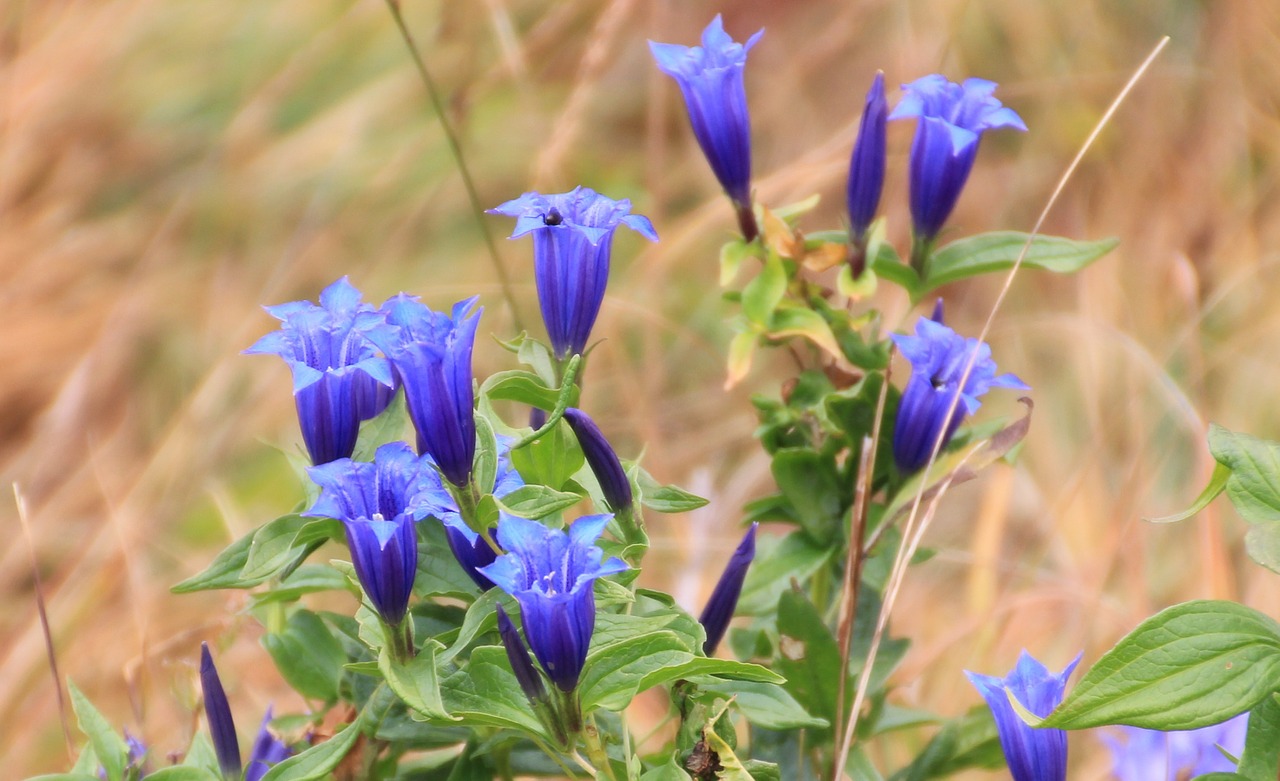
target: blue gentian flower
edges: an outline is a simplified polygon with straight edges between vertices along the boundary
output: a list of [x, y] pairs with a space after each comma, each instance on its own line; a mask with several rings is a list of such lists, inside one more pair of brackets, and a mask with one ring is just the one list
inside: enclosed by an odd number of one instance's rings
[[235, 726], [226, 694], [206, 643], [201, 644], [200, 678], [203, 695], [204, 707], [216, 758], [224, 777], [239, 779], [242, 766]]
[[280, 329], [264, 336], [244, 352], [251, 354], [275, 354], [283, 358], [292, 370], [294, 395], [303, 439], [313, 464], [322, 464], [352, 455], [361, 421], [377, 414], [376, 401], [388, 392], [394, 394], [395, 381], [388, 361], [379, 355], [367, 335], [382, 322], [372, 306], [361, 302], [361, 295], [344, 276], [321, 292], [319, 307], [307, 300], [266, 307], [267, 312], [283, 322]]
[[932, 241], [951, 213], [972, 169], [982, 133], [988, 130], [1009, 127], [1025, 131], [1026, 125], [1016, 112], [1003, 106], [993, 95], [997, 83], [972, 77], [959, 84], [951, 82], [941, 75], [933, 74], [902, 86], [906, 94], [889, 116], [890, 120], [916, 117], [919, 121], [910, 154], [910, 206], [917, 240]]
[[867, 231], [877, 213], [885, 176], [887, 101], [885, 95], [883, 73], [877, 73], [867, 96], [858, 133], [851, 156], [847, 189], [847, 205], [850, 222], [850, 231], [855, 242], [864, 242]]
[[[132, 735], [126, 728], [123, 732], [126, 747], [125, 768], [124, 776], [128, 779], [143, 779], [148, 775], [147, 760], [148, 748], [140, 739]], [[105, 767], [99, 764], [97, 772], [98, 778], [106, 781], [108, 777]]]
[[387, 626], [399, 626], [405, 618], [416, 572], [418, 556], [416, 522], [427, 515], [417, 496], [434, 471], [427, 457], [420, 457], [404, 442], [392, 442], [379, 447], [371, 464], [344, 459], [308, 469], [309, 476], [322, 490], [319, 499], [302, 515], [337, 519], [343, 523], [357, 576], [367, 595]]
[[576, 436], [586, 461], [599, 483], [606, 502], [610, 510], [616, 513], [622, 512], [632, 506], [633, 496], [631, 484], [616, 454], [592, 419], [587, 414], [576, 408], [567, 408], [563, 416]]
[[1118, 727], [1119, 735], [1102, 735], [1113, 757], [1112, 773], [1120, 781], [1177, 781], [1215, 772], [1231, 773], [1237, 767], [1219, 750], [1219, 746], [1234, 756], [1241, 756], [1247, 731], [1248, 714], [1244, 713], [1222, 723], [1194, 730], [1164, 732], [1133, 727]]
[[521, 639], [517, 630], [502, 606], [498, 604], [497, 611], [499, 632], [517, 681], [528, 700], [534, 705], [546, 699], [546, 692], [540, 675], [530, 659], [527, 648]]
[[1079, 654], [1061, 674], [1052, 674], [1047, 668], [1024, 651], [1020, 656], [1014, 670], [1004, 679], [966, 671], [966, 675], [984, 698], [995, 720], [1002, 749], [1014, 781], [1065, 781], [1067, 759], [1067, 736], [1064, 730], [1034, 728], [1025, 723], [1015, 711], [1006, 694], [1006, 688], [1029, 712], [1044, 718], [1061, 702], [1067, 680], [1080, 660]]
[[755, 238], [754, 218], [751, 214], [751, 150], [749, 116], [744, 83], [744, 70], [748, 52], [763, 35], [763, 29], [751, 36], [744, 44], [736, 42], [725, 32], [721, 16], [717, 15], [702, 33], [702, 46], [687, 46], [649, 41], [652, 54], [660, 70], [676, 80], [682, 92], [693, 132], [716, 177], [737, 208], [747, 241]]
[[567, 531], [552, 529], [536, 521], [510, 516], [500, 519], [497, 541], [507, 553], [480, 571], [501, 588], [517, 599], [521, 608], [521, 620], [529, 646], [552, 682], [564, 692], [571, 692], [577, 684], [583, 668], [595, 624], [594, 582], [597, 578], [626, 571], [627, 565], [618, 558], [603, 560], [603, 552], [595, 543], [610, 520], [610, 515], [583, 516], [570, 525]]
[[[893, 455], [902, 473], [915, 472], [928, 462], [940, 434], [944, 448], [965, 417], [980, 408], [979, 398], [993, 387], [1029, 390], [1028, 386], [1012, 374], [996, 375], [996, 365], [991, 356], [990, 346], [975, 339], [963, 337], [939, 321], [922, 316], [917, 322], [914, 336], [895, 334], [891, 337], [904, 357], [911, 363], [912, 373], [900, 400], [893, 435]], [[960, 383], [971, 355], [976, 350], [977, 355], [962, 389]], [[946, 417], [958, 392], [961, 398], [951, 416]], [[940, 307], [935, 314], [941, 319]]]
[[[420, 492], [416, 497], [417, 506], [425, 513], [438, 519], [444, 526], [448, 543], [456, 559], [466, 573], [480, 589], [487, 591], [495, 584], [478, 571], [496, 560], [497, 554], [485, 539], [468, 525], [462, 515], [456, 499], [443, 483], [438, 475], [429, 470], [424, 473]], [[497, 440], [497, 463], [494, 486], [477, 486], [482, 493], [491, 493], [499, 500], [526, 483], [511, 463], [510, 454], [511, 439], [499, 436]], [[503, 511], [499, 512], [500, 519], [507, 514]], [[489, 528], [491, 538], [495, 529]]]
[[475, 306], [477, 299], [473, 298], [455, 304], [450, 315], [434, 312], [416, 298], [402, 293], [384, 303], [382, 310], [386, 318], [386, 326], [371, 331], [369, 337], [386, 353], [402, 383], [410, 417], [416, 430], [419, 453], [431, 455], [448, 480], [458, 486], [465, 486], [470, 478], [476, 446], [472, 358], [475, 335], [482, 309]]
[[272, 707], [268, 706], [251, 750], [248, 763], [245, 772], [244, 781], [261, 781], [271, 767], [293, 755], [290, 747], [273, 734], [269, 728], [273, 716]]
[[568, 193], [546, 195], [530, 192], [487, 211], [518, 218], [512, 239], [533, 233], [535, 277], [542, 316], [556, 357], [561, 360], [584, 352], [603, 299], [608, 279], [613, 235], [618, 225], [625, 225], [654, 242], [658, 239], [649, 218], [630, 213], [631, 203], [628, 199], [614, 200], [585, 187], [577, 187]]
[[723, 637], [734, 614], [748, 569], [754, 558], [756, 534], [759, 523], [752, 523], [740, 544], [730, 558], [713, 591], [699, 619], [706, 633], [703, 650], [707, 656], [711, 656]]

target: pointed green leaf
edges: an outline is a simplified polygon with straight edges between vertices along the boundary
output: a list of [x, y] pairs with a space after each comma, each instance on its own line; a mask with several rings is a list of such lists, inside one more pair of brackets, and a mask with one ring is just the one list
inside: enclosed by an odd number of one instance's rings
[[558, 491], [541, 485], [527, 484], [510, 492], [497, 500], [500, 505], [513, 515], [531, 519], [542, 519], [571, 507], [581, 501], [585, 497], [576, 493]]
[[1245, 745], [1237, 771], [1243, 777], [1255, 781], [1274, 781], [1280, 777], [1280, 704], [1275, 693], [1266, 697], [1252, 709], [1248, 718], [1248, 726]]
[[708, 504], [708, 500], [673, 485], [662, 485], [638, 465], [629, 470], [638, 489], [638, 500], [645, 507], [661, 513], [674, 513], [689, 512], [700, 508]]
[[464, 726], [478, 725], [514, 729], [546, 740], [546, 734], [512, 671], [504, 648], [500, 646], [482, 646], [474, 649], [465, 668], [450, 674], [441, 683], [441, 693], [445, 707]]
[[725, 681], [701, 684], [703, 690], [734, 698], [734, 705], [754, 727], [775, 730], [810, 729], [830, 726], [826, 720], [808, 713], [801, 704], [780, 685], [763, 682], [741, 681]]
[[186, 766], [172, 766], [159, 769], [146, 775], [147, 781], [219, 781], [219, 777], [203, 768]]
[[1055, 711], [1043, 722], [1045, 726], [1074, 729], [1113, 724], [1123, 724], [1161, 730], [1187, 730], [1215, 724], [1251, 708], [1272, 692], [1280, 678], [1280, 624], [1256, 611], [1230, 601], [1202, 600], [1175, 605], [1146, 620], [1096, 662]]
[[354, 721], [329, 739], [277, 764], [267, 772], [261, 781], [318, 781], [327, 777], [351, 750], [360, 736], [364, 717], [364, 711]]
[[[1027, 242], [1030, 234], [1018, 232], [1005, 231], [986, 233], [961, 239], [946, 245], [933, 254], [930, 262], [928, 278], [922, 285], [917, 298], [932, 289], [961, 279], [1011, 269]], [[1077, 272], [1118, 246], [1119, 240], [1114, 238], [1092, 241], [1078, 241], [1062, 237], [1038, 235], [1032, 239], [1022, 263], [1023, 268], [1045, 270], [1063, 274]]]
[[298, 610], [289, 617], [283, 632], [263, 635], [261, 642], [273, 659], [282, 676], [294, 689], [305, 697], [330, 702], [338, 700], [338, 687], [347, 658], [343, 648], [320, 617], [309, 610]]
[[749, 321], [762, 328], [767, 327], [775, 310], [785, 295], [787, 286], [787, 275], [781, 259], [771, 251], [760, 273], [746, 285], [742, 293], [742, 311]]
[[1185, 520], [1199, 513], [1225, 489], [1232, 472], [1231, 468], [1221, 463], [1216, 463], [1209, 482], [1191, 506], [1185, 510], [1171, 515], [1147, 519], [1151, 523], [1171, 523]]
[[386, 408], [374, 419], [365, 421], [360, 425], [357, 442], [353, 451], [352, 460], [361, 461], [373, 461], [377, 449], [384, 444], [404, 439], [408, 421], [404, 391], [398, 390]]
[[806, 338], [837, 359], [843, 358], [843, 354], [826, 320], [817, 312], [811, 309], [795, 306], [787, 306], [776, 309], [768, 324], [768, 334], [775, 338], [798, 337]]
[[108, 781], [120, 781], [127, 761], [128, 749], [123, 739], [111, 724], [92, 704], [74, 684], [68, 681], [68, 689], [73, 710], [77, 719], [78, 727], [89, 739], [95, 754], [106, 772]]
[[[512, 401], [547, 410], [555, 409], [560, 392], [559, 388], [549, 387], [537, 374], [521, 370], [510, 370], [493, 374], [482, 384], [480, 392], [493, 400], [503, 400]], [[576, 401], [576, 393], [572, 398]], [[573, 406], [574, 400], [569, 405]]]
[[220, 552], [204, 571], [171, 587], [171, 592], [177, 594], [190, 593], [205, 590], [246, 587], [240, 580], [240, 574], [245, 565], [256, 530], [237, 540]]
[[424, 719], [444, 721], [454, 720], [445, 708], [441, 695], [437, 659], [437, 652], [443, 647], [434, 640], [428, 640], [408, 664], [402, 664], [391, 659], [387, 649], [383, 648], [378, 657], [379, 668], [388, 685], [416, 714]]

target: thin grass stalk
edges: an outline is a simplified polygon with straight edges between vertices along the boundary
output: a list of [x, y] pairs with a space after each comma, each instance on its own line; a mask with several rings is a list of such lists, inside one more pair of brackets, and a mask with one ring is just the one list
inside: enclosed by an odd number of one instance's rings
[[[837, 748], [833, 779], [842, 779], [870, 677], [869, 672], [875, 661], [880, 640], [896, 599], [895, 576], [910, 560], [908, 539], [917, 544], [932, 517], [934, 510], [951, 483], [950, 474], [932, 501], [918, 532], [915, 527], [930, 473], [944, 442], [946, 430], [941, 430], [925, 468], [904, 529], [904, 541], [895, 559], [876, 629], [861, 675], [851, 714]], [[1013, 281], [1043, 224], [1085, 155], [1135, 86], [1171, 39], [1165, 35], [1139, 66], [1104, 113], [1058, 181], [1008, 273], [970, 353], [958, 384], [961, 389], [967, 381], [976, 363], [978, 348], [990, 332], [994, 319], [1012, 286]], [[960, 401], [960, 394], [956, 393], [944, 420], [954, 414]]]

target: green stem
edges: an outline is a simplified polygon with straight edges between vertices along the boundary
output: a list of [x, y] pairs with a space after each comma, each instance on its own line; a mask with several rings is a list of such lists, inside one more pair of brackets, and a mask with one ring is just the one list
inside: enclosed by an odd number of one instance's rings
[[562, 417], [570, 402], [582, 361], [581, 355], [575, 355], [568, 360], [565, 370], [555, 408], [548, 414], [546, 422], [538, 429], [517, 442], [511, 447], [512, 451], [525, 447], [549, 433]]
[[931, 257], [934, 249], [935, 239], [931, 238], [926, 239], [918, 236], [913, 236], [910, 259], [910, 265], [915, 270], [922, 281], [927, 279]]
[[598, 777], [602, 776], [610, 781], [617, 781], [612, 766], [600, 737], [598, 729], [593, 717], [585, 724], [581, 733], [583, 737], [588, 759], [597, 771]]
[[458, 139], [457, 134], [449, 120], [437, 86], [429, 71], [413, 37], [402, 15], [399, 0], [386, 0], [387, 5], [414, 62], [427, 92], [433, 110], [440, 124], [452, 155], [457, 166], [469, 200], [472, 212], [485, 243], [503, 294], [512, 313], [513, 324], [516, 331], [524, 330], [516, 299], [509, 278], [484, 214], [484, 208], [481, 203]]
[[388, 651], [393, 661], [402, 664], [408, 664], [416, 655], [416, 651], [413, 638], [413, 627], [411, 618], [407, 616], [397, 625], [384, 624], [385, 634], [388, 645]]

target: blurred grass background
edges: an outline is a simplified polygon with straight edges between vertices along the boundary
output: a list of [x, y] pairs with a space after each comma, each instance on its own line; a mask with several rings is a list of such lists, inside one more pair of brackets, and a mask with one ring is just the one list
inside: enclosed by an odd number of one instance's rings
[[[865, 91], [878, 67], [894, 85], [930, 72], [992, 78], [1032, 131], [991, 135], [951, 224], [955, 236], [993, 228], [1029, 229], [1052, 186], [1109, 101], [1162, 34], [1174, 39], [1072, 180], [1046, 231], [1080, 238], [1121, 237], [1121, 248], [1076, 278], [1021, 275], [991, 337], [998, 361], [1034, 386], [1035, 420], [1018, 468], [999, 467], [953, 493], [929, 537], [941, 555], [914, 572], [897, 610], [896, 629], [918, 640], [899, 676], [898, 701], [954, 715], [979, 701], [959, 671], [1004, 672], [1024, 645], [1057, 669], [1084, 647], [1087, 663], [1151, 611], [1187, 597], [1229, 597], [1280, 616], [1277, 581], [1243, 557], [1242, 524], [1224, 503], [1177, 527], [1150, 526], [1139, 519], [1183, 508], [1207, 480], [1206, 420], [1280, 440], [1280, 186], [1280, 5], [1265, 2], [945, 0], [914, 1], [494, 0], [466, 3], [405, 1], [405, 13], [444, 91], [486, 206], [531, 190], [587, 185], [634, 203], [658, 225], [659, 245], [620, 235], [585, 403], [626, 456], [643, 452], [650, 471], [714, 499], [691, 517], [653, 518], [659, 555], [644, 577], [698, 608], [736, 538], [740, 505], [769, 488], [768, 463], [751, 440], [750, 392], [774, 393], [787, 366], [764, 361], [740, 388], [722, 390], [726, 332], [716, 279], [717, 248], [734, 227], [731, 213], [690, 136], [675, 86], [651, 65], [644, 39], [691, 43], [716, 11], [736, 38], [767, 28], [748, 68], [758, 197], [774, 206], [821, 192], [811, 229], [839, 223], [848, 151]], [[194, 726], [194, 664], [200, 639], [214, 640], [237, 717], [246, 731], [269, 701], [297, 710], [263, 650], [242, 594], [169, 595], [167, 587], [203, 568], [223, 544], [294, 505], [301, 494], [280, 451], [298, 443], [285, 366], [238, 353], [274, 325], [259, 305], [310, 297], [344, 273], [375, 302], [404, 288], [441, 307], [478, 290], [487, 306], [483, 330], [506, 336], [513, 330], [448, 150], [385, 5], [378, 0], [9, 1], [0, 7], [0, 295], [10, 316], [0, 334], [0, 469], [24, 496], [61, 667], [113, 720], [145, 738], [158, 758], [184, 749]], [[0, 558], [0, 753], [11, 778], [68, 767], [35, 606], [31, 559], [10, 497], [0, 510], [8, 541]], [[893, 126], [886, 210], [900, 247], [907, 231], [905, 165], [911, 127]], [[990, 278], [947, 289], [950, 324], [976, 332], [1000, 283]], [[499, 242], [529, 324], [537, 329], [528, 242]], [[1075, 738], [1072, 778], [1106, 778], [1106, 762], [1093, 738]], [[486, 340], [477, 349], [478, 374], [508, 367], [508, 355]], [[903, 303], [883, 298], [892, 323], [907, 316]], [[993, 399], [987, 414], [1013, 410], [1011, 399]]]

